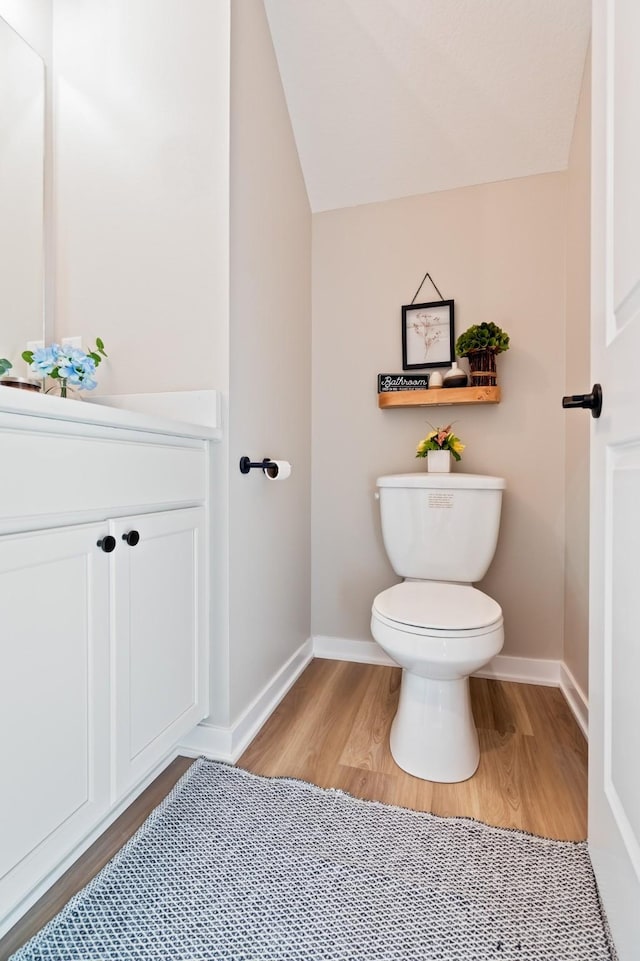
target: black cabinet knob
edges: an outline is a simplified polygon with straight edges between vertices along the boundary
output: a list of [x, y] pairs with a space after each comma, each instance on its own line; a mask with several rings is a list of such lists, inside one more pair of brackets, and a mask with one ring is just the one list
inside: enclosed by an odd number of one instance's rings
[[106, 535], [106, 536], [97, 541], [97, 545], [103, 552], [108, 553], [113, 552], [116, 546], [116, 542], [115, 538], [111, 535]]
[[135, 530], [132, 530], [122, 535], [122, 538], [129, 546], [134, 547], [138, 544], [140, 540], [140, 536], [139, 532]]
[[599, 418], [602, 410], [602, 389], [600, 384], [594, 384], [590, 394], [563, 396], [562, 403], [563, 408], [578, 408], [591, 410], [592, 418]]

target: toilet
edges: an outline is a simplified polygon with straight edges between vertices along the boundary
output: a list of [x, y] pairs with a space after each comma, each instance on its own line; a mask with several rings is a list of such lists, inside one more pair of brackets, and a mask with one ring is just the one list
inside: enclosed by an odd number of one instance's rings
[[479, 743], [470, 704], [469, 676], [487, 664], [502, 649], [504, 638], [502, 610], [497, 602], [471, 585], [483, 578], [493, 559], [498, 539], [504, 478], [460, 473], [441, 474], [422, 472], [379, 477], [377, 483], [384, 546], [394, 571], [405, 580], [379, 593], [373, 600], [371, 626], [373, 638], [403, 670], [398, 709], [391, 728], [390, 749], [395, 762], [407, 772], [422, 779], [439, 782], [459, 782], [474, 775], [480, 760]]

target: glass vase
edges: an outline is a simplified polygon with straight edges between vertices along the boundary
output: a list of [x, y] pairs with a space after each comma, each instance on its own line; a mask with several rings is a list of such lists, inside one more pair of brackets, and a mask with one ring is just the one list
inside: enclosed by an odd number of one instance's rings
[[52, 384], [45, 392], [46, 394], [63, 398], [77, 400], [82, 400], [81, 396], [75, 388], [69, 386], [66, 380], [59, 378], [54, 380]]

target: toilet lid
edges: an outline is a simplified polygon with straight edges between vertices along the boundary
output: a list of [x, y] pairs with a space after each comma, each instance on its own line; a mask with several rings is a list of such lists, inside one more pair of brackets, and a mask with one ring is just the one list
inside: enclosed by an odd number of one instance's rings
[[389, 620], [408, 625], [446, 631], [467, 631], [490, 626], [502, 618], [502, 610], [497, 602], [477, 589], [467, 585], [433, 582], [404, 582], [381, 592], [373, 601], [373, 610]]

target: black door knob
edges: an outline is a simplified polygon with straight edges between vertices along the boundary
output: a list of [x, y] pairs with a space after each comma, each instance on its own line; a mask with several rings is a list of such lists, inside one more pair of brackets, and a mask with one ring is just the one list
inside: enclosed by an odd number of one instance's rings
[[589, 409], [593, 418], [599, 418], [602, 410], [602, 389], [600, 384], [593, 384], [592, 393], [588, 394], [564, 396], [562, 400], [562, 404], [563, 408], [574, 408]]
[[122, 535], [122, 539], [130, 546], [132, 547], [136, 546], [139, 542], [140, 536], [139, 532], [135, 530], [132, 530]]
[[108, 553], [113, 552], [116, 546], [116, 542], [115, 538], [111, 535], [106, 535], [106, 536], [97, 541], [97, 545], [103, 552]]

